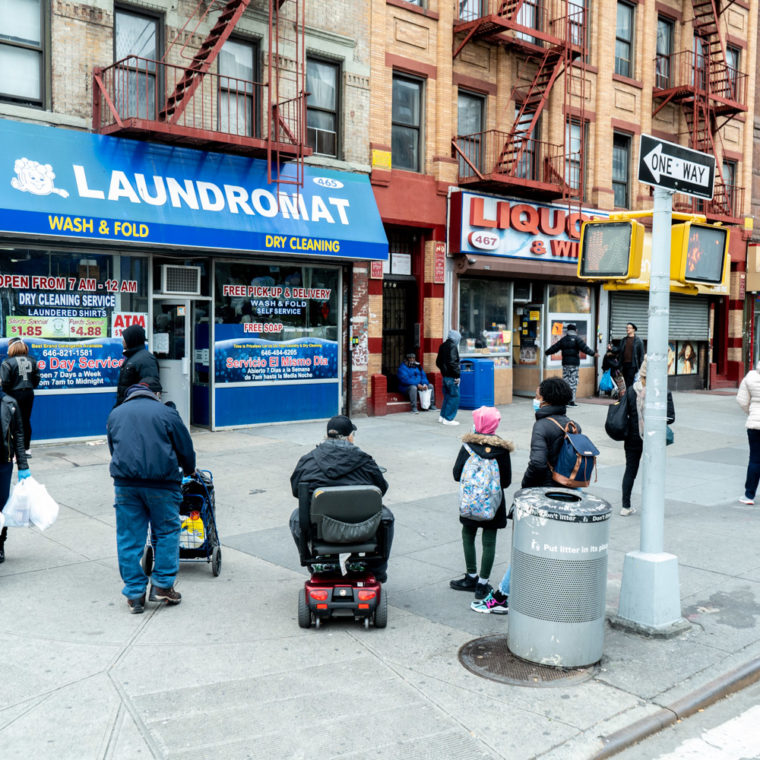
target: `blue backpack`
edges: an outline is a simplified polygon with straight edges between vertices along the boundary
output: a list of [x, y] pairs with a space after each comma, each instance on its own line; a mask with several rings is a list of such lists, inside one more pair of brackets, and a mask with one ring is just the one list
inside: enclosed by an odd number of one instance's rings
[[484, 459], [477, 454], [465, 443], [464, 445], [469, 457], [464, 466], [460, 480], [460, 516], [479, 521], [488, 521], [494, 518], [502, 499], [502, 492], [498, 462], [494, 459]]
[[596, 458], [600, 452], [586, 435], [578, 433], [578, 428], [575, 422], [571, 420], [563, 427], [556, 419], [549, 417], [564, 433], [564, 439], [555, 465], [550, 467], [552, 477], [558, 484], [570, 488], [580, 488], [589, 486], [596, 463]]

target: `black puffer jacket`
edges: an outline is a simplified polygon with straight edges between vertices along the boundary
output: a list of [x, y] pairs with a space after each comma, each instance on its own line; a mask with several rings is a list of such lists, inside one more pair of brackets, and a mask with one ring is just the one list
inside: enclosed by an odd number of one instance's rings
[[145, 339], [144, 329], [138, 325], [131, 325], [122, 332], [122, 337], [126, 346], [123, 352], [125, 359], [121, 367], [117, 387], [116, 407], [124, 402], [126, 392], [128, 388], [146, 378], [153, 377], [159, 378], [159, 370], [157, 358], [144, 347]]
[[440, 370], [443, 377], [447, 377], [460, 378], [460, 360], [457, 343], [449, 337], [441, 345], [438, 352], [436, 360], [436, 365]]
[[[541, 487], [555, 485], [549, 465], [554, 465], [559, 455], [564, 438], [564, 432], [552, 419], [564, 428], [569, 421], [565, 406], [543, 406], [535, 413], [536, 419], [532, 431], [529, 463], [522, 480], [521, 487]], [[581, 427], [576, 422], [577, 432], [581, 432]]]
[[[2, 434], [2, 445], [0, 449], [0, 462], [6, 464], [15, 458], [19, 470], [28, 469], [28, 463], [24, 448], [23, 429], [23, 423], [18, 406], [14, 398], [0, 391], [0, 427]], [[0, 505], [1, 510], [3, 505]]]
[[147, 388], [138, 385], [128, 393], [125, 402], [111, 411], [107, 423], [107, 439], [112, 458], [109, 470], [115, 485], [161, 488], [180, 488], [181, 479], [180, 468], [188, 476], [195, 470], [196, 459], [190, 434], [176, 410], [162, 403]]
[[573, 332], [565, 335], [552, 346], [546, 349], [546, 354], [550, 355], [560, 351], [562, 352], [562, 364], [568, 366], [580, 366], [580, 353], [582, 352], [590, 356], [594, 356], [594, 350], [585, 343], [577, 334]]
[[[502, 489], [508, 488], [511, 483], [511, 461], [510, 452], [514, 450], [513, 444], [496, 435], [487, 435], [476, 433], [469, 433], [462, 436], [462, 441], [470, 447], [474, 453], [485, 459], [496, 459], [499, 469], [500, 481]], [[477, 521], [460, 515], [459, 519], [462, 524], [487, 529], [500, 529], [506, 526], [507, 515], [505, 505], [504, 495], [502, 490], [502, 499], [493, 519], [489, 521]], [[463, 445], [460, 450], [453, 469], [453, 476], [455, 481], [460, 481], [464, 466], [470, 456]]]
[[40, 375], [36, 359], [30, 355], [20, 355], [13, 357], [7, 357], [0, 366], [0, 381], [2, 385], [2, 390], [11, 394], [15, 391], [36, 389], [39, 384]]
[[[625, 400], [628, 417], [628, 427], [624, 446], [627, 448], [643, 446], [643, 441], [639, 432], [639, 420], [637, 404], [637, 397], [636, 388], [639, 383], [634, 383], [633, 387], [627, 389], [625, 396]], [[667, 396], [666, 420], [668, 425], [672, 424], [675, 420], [675, 412], [672, 394], [669, 390]]]
[[311, 451], [300, 458], [291, 476], [291, 485], [293, 497], [299, 497], [299, 487], [302, 482], [309, 484], [309, 496], [318, 487], [358, 485], [373, 485], [378, 487], [383, 495], [387, 492], [388, 485], [374, 459], [348, 440], [328, 438]]

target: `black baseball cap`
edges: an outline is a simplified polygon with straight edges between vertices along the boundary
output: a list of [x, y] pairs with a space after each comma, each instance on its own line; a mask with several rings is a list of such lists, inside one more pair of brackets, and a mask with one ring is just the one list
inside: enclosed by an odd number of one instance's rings
[[141, 380], [140, 384], [148, 387], [149, 390], [154, 393], [162, 393], [162, 387], [159, 378], [155, 377], [146, 377]]
[[327, 433], [328, 437], [344, 436], [348, 436], [357, 429], [356, 427], [348, 417], [343, 415], [339, 415], [331, 418], [327, 424]]

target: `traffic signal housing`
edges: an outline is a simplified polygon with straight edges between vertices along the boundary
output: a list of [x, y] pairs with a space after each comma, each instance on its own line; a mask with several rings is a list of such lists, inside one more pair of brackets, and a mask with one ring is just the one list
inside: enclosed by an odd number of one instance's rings
[[635, 279], [640, 276], [644, 236], [644, 226], [634, 220], [593, 220], [582, 223], [578, 264], [578, 277], [586, 279], [597, 280], [622, 280]]
[[722, 226], [688, 222], [681, 224], [673, 225], [671, 229], [671, 279], [684, 283], [702, 285], [719, 285], [723, 283], [726, 258], [728, 255], [729, 230]]

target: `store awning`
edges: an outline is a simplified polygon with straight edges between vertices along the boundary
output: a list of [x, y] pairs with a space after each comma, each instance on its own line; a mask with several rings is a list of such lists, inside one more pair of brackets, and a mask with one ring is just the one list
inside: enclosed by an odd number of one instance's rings
[[[97, 135], [0, 119], [0, 164], [4, 172], [0, 179], [0, 232], [25, 235], [158, 246], [251, 252], [258, 251], [337, 258], [387, 260], [388, 243], [367, 175], [304, 166], [304, 186], [268, 184], [266, 162], [242, 157]], [[282, 176], [295, 178], [295, 166], [283, 165]]]

